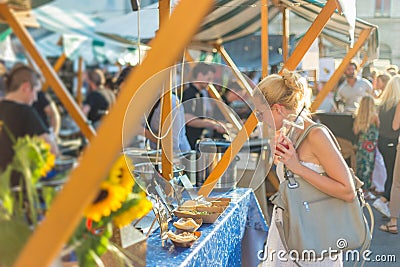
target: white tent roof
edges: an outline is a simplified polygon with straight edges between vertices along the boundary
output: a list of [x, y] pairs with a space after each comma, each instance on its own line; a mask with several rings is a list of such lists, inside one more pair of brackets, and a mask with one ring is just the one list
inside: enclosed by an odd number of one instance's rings
[[[74, 10], [65, 10], [53, 4], [49, 4], [33, 10], [35, 15], [42, 28], [54, 33], [46, 38], [36, 40], [39, 48], [44, 54], [54, 54], [58, 52], [57, 43], [61, 36], [63, 43], [62, 52], [66, 53], [69, 58], [74, 58], [81, 55], [87, 62], [92, 62], [97, 61], [102, 62], [105, 60], [112, 62], [117, 61], [120, 55], [137, 48], [137, 45], [124, 40], [124, 42], [117, 41], [95, 33], [95, 28], [101, 21], [100, 20]], [[51, 48], [52, 45], [56, 47]]]
[[[240, 38], [259, 31], [261, 27], [261, 0], [217, 0], [214, 9], [204, 20], [197, 33], [193, 38], [191, 48], [207, 49], [218, 43], [223, 43]], [[109, 20], [96, 26], [95, 31], [108, 36], [118, 36], [130, 40], [137, 40], [138, 36], [143, 40], [153, 39], [158, 28], [158, 5], [157, 3], [139, 10], [141, 12], [133, 12], [117, 18]], [[302, 1], [296, 0], [280, 0], [279, 5], [290, 9], [294, 14], [307, 20], [313, 22], [322, 9], [324, 5], [321, 1], [307, 0]], [[349, 24], [344, 16], [335, 13], [324, 28], [323, 32], [332, 32], [340, 37], [346, 43], [349, 38]], [[355, 38], [356, 40], [363, 29], [372, 28], [373, 32], [368, 40], [368, 53], [370, 58], [376, 58], [378, 54], [378, 35], [377, 26], [370, 24], [357, 18], [355, 30]], [[280, 12], [278, 8], [271, 6], [269, 8], [269, 20], [273, 19]], [[138, 15], [139, 19], [139, 36], [138, 33]]]

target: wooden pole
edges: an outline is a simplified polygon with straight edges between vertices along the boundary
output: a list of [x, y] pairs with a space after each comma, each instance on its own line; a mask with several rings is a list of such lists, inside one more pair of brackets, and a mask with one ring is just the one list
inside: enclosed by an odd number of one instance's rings
[[223, 101], [218, 91], [213, 84], [209, 84], [207, 89], [211, 97], [216, 100], [216, 103], [219, 109], [222, 113], [226, 120], [232, 124], [238, 132], [242, 127], [240, 123], [237, 119], [232, 113]]
[[223, 174], [229, 165], [236, 156], [257, 125], [258, 121], [254, 113], [254, 111], [246, 121], [243, 128], [239, 132], [220, 160], [215, 167], [215, 168], [210, 174], [205, 181], [203, 185], [198, 192], [199, 197], [201, 195], [206, 197], [210, 194], [218, 180]]
[[[172, 83], [172, 70], [170, 70], [168, 77], [165, 82], [161, 101], [162, 110], [160, 124], [161, 122], [161, 136], [163, 136], [162, 145], [161, 161], [162, 163], [162, 175], [165, 179], [170, 180], [173, 176], [173, 138], [172, 115], [171, 117], [172, 109], [172, 89], [171, 91]], [[159, 0], [159, 24], [161, 28], [169, 19], [170, 15], [170, 0]]]
[[69, 113], [76, 122], [85, 136], [90, 140], [95, 136], [95, 130], [88, 124], [85, 116], [57, 75], [52, 67], [40, 54], [33, 40], [26, 29], [18, 20], [15, 16], [13, 11], [9, 9], [6, 3], [0, 3], [0, 13], [10, 26], [15, 34], [17, 36], [36, 64], [41, 70], [47, 81], [54, 91]]
[[297, 46], [288, 60], [284, 65], [288, 70], [295, 70], [298, 65], [301, 61], [305, 54], [309, 49], [314, 41], [319, 35], [334, 12], [337, 6], [335, 0], [328, 0], [317, 17], [308, 30]]
[[240, 71], [236, 65], [223, 46], [219, 45], [216, 46], [216, 47], [225, 61], [232, 69], [234, 73], [238, 80], [238, 84], [241, 85], [242, 88], [246, 89], [249, 94], [249, 95], [253, 95], [253, 90], [252, 88], [246, 79]]
[[282, 26], [283, 30], [282, 39], [282, 50], [283, 54], [282, 55], [283, 59], [283, 63], [285, 63], [287, 61], [289, 54], [289, 10], [286, 8], [285, 7], [282, 11]]
[[81, 106], [83, 101], [82, 93], [83, 79], [83, 59], [80, 55], [78, 65], [77, 81], [76, 96], [76, 100], [79, 106]]
[[268, 37], [269, 33], [268, 28], [268, 0], [262, 0], [261, 5], [261, 56], [262, 74], [262, 78], [264, 78], [268, 75], [269, 55], [269, 48]]
[[365, 42], [371, 33], [372, 29], [364, 29], [360, 34], [359, 38], [355, 43], [353, 47], [348, 52], [337, 69], [335, 71], [329, 80], [324, 86], [323, 88], [316, 97], [311, 106], [310, 111], [315, 112], [322, 103], [325, 98], [328, 94], [335, 86], [344, 72], [347, 66]]
[[[128, 77], [115, 104], [98, 129], [98, 134], [84, 152], [78, 166], [71, 172], [69, 180], [58, 194], [51, 207], [50, 211], [34, 232], [21, 253], [15, 265], [16, 267], [37, 266], [49, 266], [68, 240], [81, 219], [85, 208], [97, 195], [100, 184], [111, 168], [114, 161], [120, 153], [122, 144], [121, 137], [124, 133], [124, 140], [130, 140], [135, 134], [145, 111], [149, 109], [156, 96], [163, 81], [164, 77], [159, 77], [154, 75], [174, 64], [190, 41], [204, 17], [208, 13], [214, 2], [210, 0], [195, 1], [187, 0], [181, 0], [174, 10], [170, 20], [160, 29], [157, 35], [150, 43], [151, 49], [141, 65], [134, 70]], [[134, 106], [134, 112], [126, 113], [129, 104]], [[0, 11], [8, 7], [0, 4]], [[146, 88], [140, 88], [146, 81]], [[192, 14], [188, 18], [187, 14]]]
[[[54, 68], [54, 72], [58, 73], [61, 68], [65, 62], [67, 58], [66, 54], [64, 53], [63, 52], [59, 58], [58, 58], [53, 67]], [[42, 90], [47, 92], [49, 85], [47, 81], [42, 87]]]

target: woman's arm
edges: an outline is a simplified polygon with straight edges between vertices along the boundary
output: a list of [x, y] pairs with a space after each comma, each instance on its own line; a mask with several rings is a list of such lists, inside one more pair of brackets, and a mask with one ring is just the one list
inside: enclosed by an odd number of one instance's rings
[[318, 189], [327, 194], [345, 201], [352, 201], [355, 196], [355, 191], [351, 173], [347, 165], [335, 144], [326, 131], [320, 128], [313, 128], [301, 145], [306, 150], [311, 152], [312, 156], [324, 169], [327, 175], [322, 175], [306, 167], [300, 163], [298, 156], [292, 144], [289, 139], [285, 140], [289, 143], [289, 149], [287, 149], [282, 159], [283, 163], [294, 173], [302, 177]]
[[400, 128], [400, 101], [397, 105], [394, 117], [392, 123], [392, 128], [395, 132], [396, 131]]
[[380, 122], [378, 113], [376, 113], [373, 118], [373, 122], [378, 128], [380, 126]]

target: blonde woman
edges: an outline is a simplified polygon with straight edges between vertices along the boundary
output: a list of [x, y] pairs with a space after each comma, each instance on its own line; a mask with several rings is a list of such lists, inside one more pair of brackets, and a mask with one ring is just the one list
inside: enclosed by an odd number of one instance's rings
[[376, 200], [372, 205], [386, 217], [390, 217], [390, 213], [388, 203], [391, 197], [391, 191], [396, 154], [396, 149], [400, 132], [400, 75], [395, 75], [388, 82], [380, 98], [379, 109], [379, 117], [380, 121], [378, 147], [384, 159], [387, 174], [387, 178], [385, 184], [385, 189], [382, 197]]
[[[291, 140], [286, 137], [278, 141], [275, 159], [277, 163], [277, 173], [280, 180], [283, 181], [283, 165], [295, 174], [301, 176], [308, 182], [323, 192], [339, 199], [351, 202], [355, 197], [355, 190], [352, 181], [352, 177], [348, 168], [340, 152], [326, 130], [320, 127], [317, 127], [312, 129], [305, 139], [297, 149], [295, 149]], [[304, 104], [304, 89], [297, 74], [283, 69], [283, 75], [271, 75], [262, 80], [258, 86], [265, 97], [270, 108], [275, 122], [278, 136], [283, 124], [283, 120], [291, 115], [299, 113]], [[280, 219], [282, 215], [280, 209], [274, 208], [266, 246], [264, 253], [264, 266], [297, 266], [295, 262], [290, 259], [289, 255], [283, 256], [285, 250], [279, 235], [275, 222]], [[331, 257], [326, 257], [323, 261], [310, 259], [302, 259], [297, 262], [302, 266], [343, 266], [341, 255], [339, 254]], [[303, 115], [304, 123], [304, 132], [315, 122]], [[321, 238], [323, 237], [313, 236], [313, 233], [306, 233], [311, 238]], [[278, 143], [282, 141], [286, 142], [288, 148], [284, 145]]]
[[373, 97], [368, 95], [363, 97], [360, 102], [360, 104], [356, 112], [353, 126], [353, 130], [356, 135], [358, 135], [356, 162], [356, 174], [364, 183], [363, 188], [366, 193], [365, 196], [366, 199], [375, 199], [376, 197], [370, 192], [371, 186], [372, 175], [374, 168], [375, 158], [378, 140], [378, 135], [379, 119], [375, 104]]

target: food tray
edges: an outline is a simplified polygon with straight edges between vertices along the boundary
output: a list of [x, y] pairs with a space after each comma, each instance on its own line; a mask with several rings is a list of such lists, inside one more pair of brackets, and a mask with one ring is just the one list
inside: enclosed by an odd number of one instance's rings
[[[193, 232], [197, 231], [198, 228], [202, 225], [203, 221], [201, 218], [196, 219], [190, 218], [180, 218], [178, 221], [173, 223], [174, 227], [178, 230], [175, 232], [185, 232], [185, 231], [189, 232]], [[188, 219], [193, 219], [194, 221], [198, 226], [196, 227], [194, 226], [189, 228], [187, 227], [181, 227], [183, 226], [179, 225], [179, 222], [183, 223], [187, 220], [190, 220]]]
[[[201, 232], [197, 231], [197, 232], [190, 233], [197, 237], [195, 240], [188, 241], [184, 241], [182, 242], [178, 240], [173, 238], [174, 237], [169, 234], [168, 236], [169, 238], [176, 247], [181, 247], [188, 248], [192, 246], [200, 237], [201, 236]], [[172, 234], [182, 234], [185, 232], [181, 233], [176, 233], [176, 232]], [[186, 233], [188, 233], [187, 231]]]

